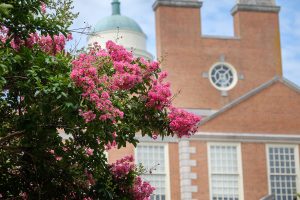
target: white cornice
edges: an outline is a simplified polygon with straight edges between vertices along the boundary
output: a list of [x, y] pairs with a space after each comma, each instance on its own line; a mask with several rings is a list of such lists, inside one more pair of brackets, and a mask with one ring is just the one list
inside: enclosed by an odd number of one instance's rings
[[152, 7], [154, 11], [158, 8], [156, 7], [162, 6], [179, 7], [197, 8], [203, 7], [202, 6], [202, 2], [197, 0], [156, 0], [153, 5]]
[[300, 131], [298, 135], [296, 134], [291, 135], [283, 134], [263, 133], [265, 134], [257, 133], [232, 133], [202, 132], [198, 132], [190, 138], [187, 140], [195, 140], [210, 141], [231, 142], [260, 142], [264, 143], [268, 142], [275, 143], [283, 143], [300, 144]]
[[140, 135], [138, 135], [134, 138], [141, 142], [145, 142], [166, 143], [166, 142], [171, 143], [177, 143], [180, 141], [195, 141], [199, 140], [202, 141], [225, 142], [250, 142], [273, 143], [281, 143], [300, 144], [300, 131], [299, 134], [288, 134], [290, 135], [285, 134], [263, 133], [233, 133], [211, 132], [197, 132], [197, 133], [189, 138], [177, 138], [175, 135], [174, 137], [168, 136], [163, 138], [159, 137], [155, 140], [147, 136], [143, 137]]
[[231, 13], [233, 16], [236, 12], [240, 11], [244, 11], [261, 12], [269, 12], [278, 13], [280, 11], [280, 7], [279, 6], [261, 5], [242, 4], [237, 4], [232, 8]]

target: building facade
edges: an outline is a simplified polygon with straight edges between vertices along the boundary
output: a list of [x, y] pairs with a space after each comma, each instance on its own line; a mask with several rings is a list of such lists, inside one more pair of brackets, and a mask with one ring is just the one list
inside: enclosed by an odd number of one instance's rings
[[279, 8], [274, 0], [237, 0], [232, 12], [234, 23], [234, 37], [217, 37], [201, 35], [201, 10], [202, 2], [195, 0], [156, 0], [153, 7], [155, 13], [157, 54], [158, 58], [164, 57], [163, 68], [168, 71], [173, 93], [178, 94], [174, 101], [176, 106], [197, 114], [203, 116], [198, 132], [190, 138], [181, 139], [169, 138], [154, 140], [137, 136], [141, 142], [136, 148], [130, 145], [122, 149], [114, 149], [108, 152], [109, 162], [113, 162], [125, 155], [134, 154], [137, 163], [142, 163], [147, 169], [151, 169], [151, 173], [143, 176], [157, 188], [152, 199], [159, 200], [255, 200], [265, 199], [288, 200], [294, 200], [296, 192], [300, 192], [300, 88], [284, 78], [282, 72], [279, 21]]

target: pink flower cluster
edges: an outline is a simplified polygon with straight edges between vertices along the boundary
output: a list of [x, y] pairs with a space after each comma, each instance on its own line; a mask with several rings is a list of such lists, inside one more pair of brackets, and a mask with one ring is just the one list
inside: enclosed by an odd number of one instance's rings
[[94, 151], [94, 149], [90, 148], [87, 148], [85, 149], [86, 153], [87, 156], [92, 156]]
[[106, 47], [114, 65], [115, 72], [112, 78], [112, 83], [113, 89], [118, 89], [127, 90], [132, 88], [137, 84], [141, 82], [142, 82], [142, 74], [141, 69], [136, 63], [132, 64], [133, 58], [133, 57], [132, 53], [127, 51], [123, 46], [117, 45], [113, 42], [109, 40], [106, 44]]
[[113, 87], [114, 85], [116, 90], [117, 89], [128, 90], [132, 88], [137, 84], [142, 82], [142, 78], [140, 68], [137, 64], [132, 64], [124, 62], [121, 62], [115, 61], [114, 64], [116, 72], [113, 76]]
[[42, 50], [43, 51], [53, 55], [64, 50], [67, 41], [73, 40], [72, 39], [72, 35], [70, 34], [68, 34], [66, 38], [65, 36], [61, 34], [59, 35], [54, 35], [53, 38], [49, 35], [36, 37], [36, 40], [32, 40], [37, 42], [34, 43], [34, 42], [29, 45], [39, 44], [38, 45]]
[[[95, 44], [88, 52], [80, 55], [72, 62], [73, 68], [70, 77], [75, 82], [76, 86], [81, 88], [83, 92], [82, 95], [84, 99], [92, 103], [93, 107], [80, 112], [79, 114], [84, 118], [86, 123], [98, 119], [102, 121], [109, 120], [116, 123], [116, 118], [122, 119], [124, 114], [119, 108], [112, 104], [112, 100], [116, 92], [123, 90], [130, 90], [139, 84], [143, 84], [143, 88], [149, 89], [137, 94], [141, 96], [147, 107], [155, 108], [158, 112], [164, 109], [168, 109], [172, 112], [168, 115], [170, 122], [170, 128], [180, 137], [189, 136], [196, 131], [196, 126], [200, 118], [192, 114], [171, 108], [171, 93], [170, 84], [164, 81], [167, 77], [167, 72], [160, 72], [159, 62], [149, 62], [142, 58], [134, 59], [132, 53], [127, 51], [125, 48], [110, 41], [106, 42], [106, 50], [102, 49], [99, 45]], [[116, 144], [114, 143], [107, 144], [107, 150]]]
[[167, 73], [165, 72], [161, 72], [163, 73], [160, 73], [158, 80], [153, 80], [153, 83], [151, 88], [148, 93], [148, 101], [146, 105], [147, 106], [151, 107], [155, 107], [156, 109], [161, 110], [165, 107], [168, 107], [170, 103], [171, 92], [170, 87], [170, 83], [163, 83], [163, 80], [167, 77]]
[[[136, 169], [136, 167], [133, 163], [134, 161], [133, 156], [127, 156], [117, 161], [111, 165], [111, 171], [113, 174], [114, 178], [118, 180], [119, 179], [126, 177], [129, 173]], [[155, 188], [151, 186], [148, 182], [142, 181], [141, 177], [137, 176], [134, 181], [133, 187], [130, 190], [134, 198], [134, 200], [150, 200], [150, 195], [154, 192]]]
[[[13, 37], [10, 42], [10, 46], [15, 50], [17, 51], [19, 50], [21, 46], [25, 46], [29, 48], [33, 48], [36, 45], [43, 51], [52, 55], [54, 55], [64, 50], [67, 41], [71, 40], [73, 35], [69, 34], [66, 38], [63, 34], [58, 35], [54, 35], [52, 38], [50, 35], [44, 36], [45, 35], [40, 35], [37, 33], [31, 33], [29, 37], [25, 40], [21, 40], [21, 39], [17, 37]], [[4, 26], [1, 26], [0, 31], [0, 39], [2, 43], [4, 43], [11, 37], [9, 34], [9, 29]]]
[[105, 150], [109, 150], [113, 148], [116, 148], [117, 146], [117, 144], [115, 140], [111, 141], [113, 142], [107, 142], [109, 143], [105, 145]]
[[129, 173], [135, 169], [135, 166], [133, 162], [134, 160], [133, 156], [132, 155], [130, 156], [125, 156], [125, 157], [121, 159], [116, 161], [115, 163], [111, 164], [111, 171], [116, 179], [119, 179], [124, 177], [129, 174]]
[[140, 63], [146, 70], [146, 74], [145, 72], [144, 77], [149, 77], [150, 74], [151, 76], [151, 73], [157, 71], [159, 68], [159, 63], [155, 61], [151, 62], [145, 60], [145, 59], [141, 57], [135, 60], [139, 62], [140, 62]]
[[[89, 101], [94, 105], [96, 110], [100, 112], [99, 120], [104, 121], [108, 119], [114, 121], [116, 117], [123, 118], [123, 112], [118, 109], [119, 108], [114, 107], [111, 101], [108, 87], [109, 83], [108, 77], [105, 75], [102, 76], [98, 75], [98, 69], [93, 65], [96, 65], [97, 59], [99, 52], [91, 51], [87, 54], [82, 54], [76, 59], [72, 63], [73, 67], [72, 71], [70, 75], [71, 79], [75, 82], [76, 86], [80, 87], [83, 91], [82, 95], [84, 99]], [[93, 121], [96, 117], [96, 114], [91, 110], [84, 111], [80, 110], [79, 114], [84, 118], [86, 123]], [[101, 49], [100, 51], [101, 55], [105, 55]], [[102, 66], [97, 66], [100, 68]]]
[[169, 125], [171, 130], [176, 133], [179, 138], [183, 137], [184, 136], [188, 137], [190, 136], [197, 131], [197, 124], [201, 119], [199, 116], [189, 113], [186, 111], [179, 109], [171, 107], [170, 110], [170, 114], [169, 112], [168, 117], [170, 121], [170, 125]]
[[[154, 107], [159, 110], [168, 105], [170, 101], [169, 99], [171, 95], [169, 83], [162, 83], [168, 74], [164, 73], [164, 72], [160, 74], [158, 80], [151, 76], [152, 73], [159, 69], [159, 64], [156, 62], [149, 62], [142, 59], [134, 59], [132, 53], [127, 51], [124, 47], [117, 45], [110, 40], [106, 44], [107, 51], [100, 48], [97, 44], [87, 53], [79, 55], [79, 57], [72, 62], [73, 68], [70, 76], [77, 86], [83, 89], [83, 97], [93, 103], [98, 111], [100, 111], [99, 121], [100, 120], [104, 121], [108, 119], [114, 121], [116, 117], [123, 118], [123, 112], [113, 106], [110, 98], [111, 92], [118, 90], [129, 90], [146, 79], [152, 83], [151, 89], [148, 93], [148, 99], [147, 106]], [[95, 111], [87, 110], [79, 113], [87, 123], [93, 121], [96, 117]], [[104, 75], [102, 71], [105, 60], [107, 60], [113, 64], [114, 73], [110, 76]]]
[[115, 132], [111, 135], [113, 136], [113, 140], [111, 143], [109, 140], [108, 144], [105, 145], [105, 150], [109, 150], [113, 148], [117, 147], [117, 144], [115, 140], [117, 136], [116, 132]]
[[84, 118], [86, 123], [87, 123], [95, 119], [96, 118], [96, 114], [94, 114], [94, 112], [90, 110], [91, 111], [84, 112], [81, 110], [79, 110], [79, 115], [83, 117]]
[[120, 62], [124, 61], [125, 62], [129, 62], [129, 63], [133, 61], [133, 56], [131, 52], [129, 52], [123, 47], [119, 45], [118, 45], [111, 41], [107, 41], [106, 46], [106, 48], [113, 61]]
[[134, 183], [133, 193], [134, 197], [135, 200], [150, 200], [150, 197], [153, 192], [155, 189], [155, 188], [151, 186], [148, 182], [142, 181], [141, 177], [137, 176]]

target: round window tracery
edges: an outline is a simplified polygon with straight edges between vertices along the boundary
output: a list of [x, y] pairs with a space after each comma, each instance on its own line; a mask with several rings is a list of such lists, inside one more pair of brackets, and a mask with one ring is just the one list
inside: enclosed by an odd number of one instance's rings
[[216, 63], [216, 64], [212, 66], [209, 72], [209, 79], [213, 86], [219, 90], [227, 91], [231, 89], [236, 85], [237, 81], [237, 73], [233, 66], [227, 63]]

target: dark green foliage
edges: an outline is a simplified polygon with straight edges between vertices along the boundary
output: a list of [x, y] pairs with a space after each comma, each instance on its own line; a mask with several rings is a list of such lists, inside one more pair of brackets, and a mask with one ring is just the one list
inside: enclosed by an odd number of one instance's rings
[[[9, 39], [4, 43], [0, 43], [0, 165], [0, 193], [4, 199], [20, 199], [20, 193], [27, 193], [29, 199], [82, 199], [88, 196], [98, 199], [132, 199], [131, 193], [119, 189], [120, 184], [131, 186], [137, 174], [129, 174], [124, 181], [115, 182], [109, 169], [105, 155], [105, 144], [114, 140], [112, 135], [107, 133], [118, 132], [117, 142], [119, 147], [126, 146], [126, 142], [136, 145], [135, 133], [140, 131], [144, 135], [151, 135], [153, 131], [160, 131], [163, 136], [170, 133], [167, 129], [166, 112], [157, 112], [153, 109], [146, 108], [143, 101], [137, 96], [133, 96], [128, 93], [116, 94], [112, 104], [124, 111], [125, 115], [121, 122], [114, 125], [110, 122], [98, 122], [86, 124], [79, 114], [79, 107], [84, 106], [90, 106], [82, 98], [80, 89], [76, 88], [70, 78], [72, 55], [62, 52], [54, 55], [50, 55], [44, 52], [37, 46], [30, 48], [23, 46], [16, 52], [9, 44], [12, 39], [26, 39], [32, 33], [38, 33], [44, 35], [68, 34], [67, 30], [76, 15], [70, 12], [72, 0], [56, 1], [45, 0], [50, 14], [42, 14], [40, 10], [41, 0], [2, 0], [0, 4], [0, 25], [9, 28]], [[91, 187], [87, 182], [87, 173], [92, 173], [96, 183]], [[58, 131], [63, 129], [70, 137], [64, 141]], [[86, 156], [85, 147], [94, 149], [93, 156]]]

